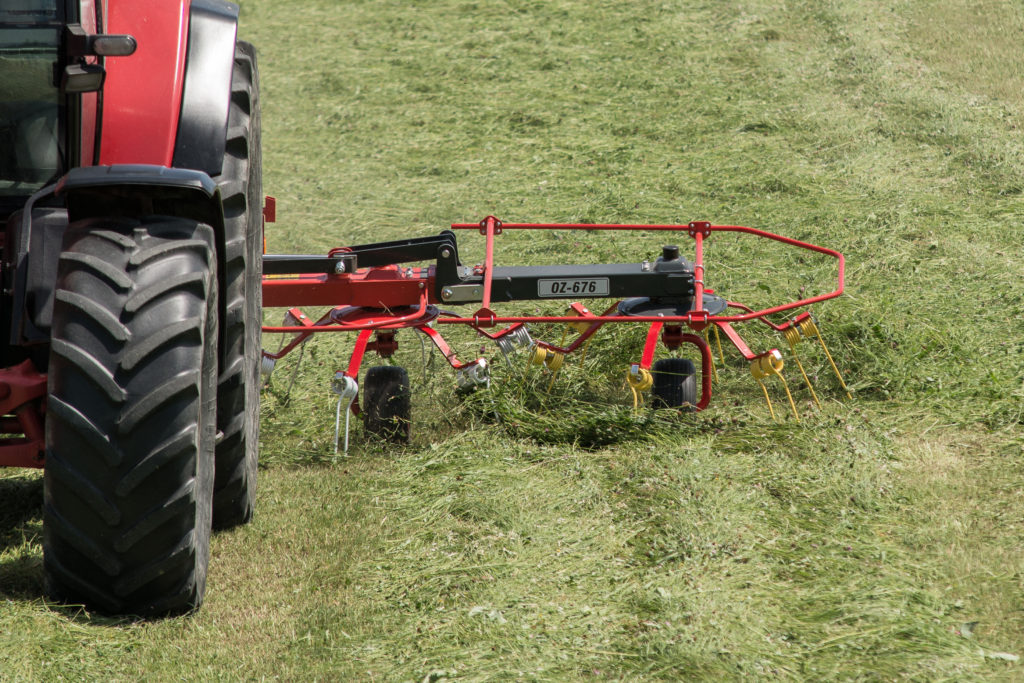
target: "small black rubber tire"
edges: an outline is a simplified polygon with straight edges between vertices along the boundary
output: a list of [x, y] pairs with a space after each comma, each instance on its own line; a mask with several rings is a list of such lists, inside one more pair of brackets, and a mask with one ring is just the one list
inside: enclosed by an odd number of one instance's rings
[[48, 381], [44, 499], [43, 565], [48, 591], [55, 599], [118, 615], [159, 616], [195, 611], [204, 599], [209, 554], [214, 458], [218, 327], [215, 240], [211, 226], [180, 218], [153, 216], [141, 218], [93, 218], [74, 222], [65, 233], [57, 273]]
[[690, 360], [681, 358], [665, 358], [657, 361], [653, 364], [651, 372], [653, 380], [652, 392], [653, 402], [656, 407], [680, 408], [685, 407], [695, 407], [698, 401], [694, 365]]
[[221, 190], [225, 222], [224, 285], [225, 318], [222, 322], [223, 348], [218, 385], [218, 428], [223, 434], [216, 448], [213, 518], [213, 528], [224, 529], [247, 523], [253, 515], [258, 460], [262, 300], [261, 278], [262, 262], [262, 200], [260, 104], [255, 50], [251, 44], [239, 41], [236, 46], [225, 155], [221, 174], [216, 179]]
[[362, 409], [365, 429], [384, 440], [395, 443], [409, 442], [411, 428], [411, 396], [409, 376], [404, 368], [396, 366], [374, 366], [366, 372], [362, 389]]

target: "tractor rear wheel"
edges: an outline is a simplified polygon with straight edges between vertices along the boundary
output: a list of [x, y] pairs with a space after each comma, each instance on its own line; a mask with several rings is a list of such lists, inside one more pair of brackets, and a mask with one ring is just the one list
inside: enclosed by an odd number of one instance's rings
[[49, 591], [55, 597], [109, 613], [154, 616], [191, 611], [201, 604], [205, 589], [211, 524], [218, 334], [216, 258], [212, 227], [181, 218], [153, 216], [140, 219], [86, 219], [72, 224], [65, 234], [57, 275], [50, 358], [46, 465], [44, 477], [44, 568]]
[[408, 373], [404, 368], [396, 366], [376, 366], [369, 368], [365, 376], [362, 391], [362, 411], [364, 415], [364, 424], [367, 431], [389, 442], [406, 442], [410, 439], [411, 416], [411, 393]]
[[697, 403], [697, 394], [694, 365], [690, 360], [681, 358], [663, 358], [653, 364], [651, 372], [653, 380], [652, 393], [655, 405], [659, 407], [677, 408], [684, 407], [694, 407]]
[[217, 178], [223, 201], [225, 223], [224, 292], [225, 318], [222, 325], [224, 348], [218, 384], [218, 429], [224, 434], [216, 448], [213, 517], [214, 528], [228, 528], [249, 522], [253, 513], [257, 474], [259, 423], [259, 374], [261, 343], [262, 194], [260, 105], [255, 51], [251, 43], [239, 42], [236, 47], [225, 156], [221, 174]]

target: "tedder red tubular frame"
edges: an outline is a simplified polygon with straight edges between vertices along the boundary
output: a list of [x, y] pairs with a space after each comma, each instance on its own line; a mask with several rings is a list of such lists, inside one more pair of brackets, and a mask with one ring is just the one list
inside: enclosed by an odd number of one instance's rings
[[[629, 322], [650, 324], [640, 362], [631, 365], [628, 380], [635, 393], [651, 388], [651, 369], [658, 341], [673, 351], [684, 343], [697, 347], [701, 357], [701, 393], [693, 408], [703, 410], [710, 402], [714, 359], [706, 336], [709, 325], [717, 337], [720, 329], [751, 365], [751, 372], [762, 387], [773, 417], [770, 398], [762, 380], [775, 375], [783, 382], [794, 416], [800, 418], [782, 373], [781, 355], [777, 349], [753, 353], [731, 324], [757, 319], [783, 335], [795, 355], [795, 344], [804, 336], [817, 336], [844, 390], [846, 386], [809, 312], [805, 311], [779, 325], [767, 317], [839, 297], [844, 292], [845, 262], [841, 252], [754, 228], [696, 221], [686, 224], [505, 223], [491, 215], [477, 223], [452, 223], [453, 231], [476, 230], [486, 239], [484, 264], [468, 268], [459, 263], [454, 232], [443, 232], [441, 236], [334, 249], [326, 256], [264, 256], [263, 307], [289, 309], [284, 325], [262, 327], [264, 333], [293, 334], [294, 338], [275, 353], [264, 351], [265, 368], [298, 347], [316, 332], [359, 332], [345, 376], [356, 382], [365, 351], [372, 350], [385, 357], [394, 353], [396, 330], [410, 328], [425, 334], [456, 371], [485, 370], [485, 359], [460, 362], [434, 325], [466, 325], [506, 350], [513, 341], [532, 345], [532, 361], [556, 372], [563, 356], [577, 350], [605, 324]], [[720, 297], [705, 282], [704, 241], [714, 232], [744, 233], [832, 257], [837, 261], [836, 285], [831, 291], [758, 310]], [[679, 256], [678, 247], [667, 247], [656, 263], [497, 268], [494, 263], [495, 237], [508, 230], [632, 231], [686, 233], [694, 240], [694, 261]], [[491, 306], [502, 301], [619, 298], [599, 316], [573, 301], [568, 315], [498, 315]], [[566, 347], [528, 337], [526, 323], [565, 323], [580, 334]], [[301, 312], [300, 306], [332, 306], [332, 310], [313, 323]], [[443, 310], [438, 306], [479, 304], [472, 316]], [[436, 259], [435, 265], [408, 268], [401, 263]], [[818, 399], [800, 363], [800, 370], [816, 403]], [[682, 332], [682, 325], [703, 335]], [[493, 334], [487, 328], [506, 326]], [[722, 314], [728, 308], [739, 312]]]
[[[741, 322], [810, 305], [840, 296], [844, 290], [845, 258], [837, 251], [757, 229], [740, 226], [714, 225], [704, 222], [692, 222], [687, 225], [600, 224], [502, 223], [489, 216], [484, 225], [460, 223], [451, 226], [454, 230], [478, 229], [487, 236], [487, 248], [485, 268], [485, 285], [483, 307], [471, 318], [454, 318], [438, 322], [489, 325], [478, 321], [483, 312], [489, 310], [490, 284], [493, 267], [493, 236], [504, 230], [594, 230], [621, 231], [687, 231], [695, 241], [695, 259], [694, 264], [697, 292], [694, 297], [694, 312], [698, 314], [702, 312], [702, 294], [704, 290], [703, 240], [712, 232], [740, 232], [754, 235], [834, 257], [838, 263], [837, 287], [831, 292], [775, 307], [733, 316], [715, 316], [689, 314], [685, 316], [629, 316], [629, 322], [682, 322], [704, 324], [711, 322]], [[507, 316], [493, 318], [489, 324], [500, 324], [520, 322], [551, 323], [580, 321], [576, 316]], [[586, 319], [591, 322], [623, 322], [622, 316], [594, 316]]]

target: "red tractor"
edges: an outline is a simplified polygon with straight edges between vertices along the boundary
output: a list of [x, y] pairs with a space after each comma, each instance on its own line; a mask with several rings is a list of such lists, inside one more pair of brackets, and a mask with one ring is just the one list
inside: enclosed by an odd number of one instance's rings
[[192, 611], [203, 601], [210, 531], [247, 522], [252, 514], [257, 458], [261, 300], [262, 203], [258, 82], [254, 48], [236, 38], [238, 6], [220, 0], [5, 0], [0, 5], [0, 212], [3, 294], [0, 304], [0, 433], [0, 466], [44, 467], [44, 567], [48, 591], [57, 598], [116, 614], [159, 615]]

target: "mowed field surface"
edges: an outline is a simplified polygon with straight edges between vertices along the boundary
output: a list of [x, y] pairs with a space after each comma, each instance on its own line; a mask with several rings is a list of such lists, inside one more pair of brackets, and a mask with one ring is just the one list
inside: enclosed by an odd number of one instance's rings
[[[262, 76], [265, 189], [278, 200], [278, 221], [266, 229], [269, 252], [323, 253], [331, 247], [436, 233], [448, 224], [495, 215], [507, 221], [684, 222], [694, 219], [756, 227], [838, 249], [847, 257], [847, 294], [815, 308], [822, 331], [854, 395], [847, 400], [820, 353], [800, 347], [824, 406], [816, 408], [787, 364], [802, 421], [790, 417], [779, 384], [770, 385], [780, 420], [773, 422], [745, 363], [734, 354], [719, 369], [712, 408], [698, 415], [634, 409], [624, 375], [643, 347], [643, 329], [608, 329], [581, 358], [570, 358], [554, 383], [519, 357], [510, 369], [496, 352], [493, 390], [460, 399], [440, 357], [423, 367], [419, 342], [407, 334], [394, 361], [409, 368], [414, 390], [412, 442], [398, 449], [375, 443], [355, 423], [348, 455], [333, 456], [334, 402], [329, 379], [347, 364], [353, 338], [330, 334], [280, 363], [263, 397], [260, 486], [253, 523], [214, 537], [206, 603], [196, 616], [160, 621], [122, 621], [47, 602], [42, 580], [42, 477], [25, 471], [0, 472], [0, 680], [276, 679], [293, 680], [1021, 680], [1024, 651], [1024, 144], [1024, 8], [1010, 1], [703, 1], [435, 0], [429, 1], [243, 0], [240, 33], [259, 47]], [[715, 235], [707, 244], [708, 284], [731, 298], [762, 306], [829, 289], [832, 265], [749, 239]], [[497, 256], [502, 264], [633, 262], [660, 253], [662, 236], [557, 233], [500, 236]], [[781, 338], [745, 325], [754, 350], [786, 346]], [[460, 247], [467, 262], [482, 258], [482, 242], [467, 234]], [[478, 356], [481, 341], [453, 334], [460, 356]], [[563, 330], [537, 328], [536, 334], [556, 343]]]

